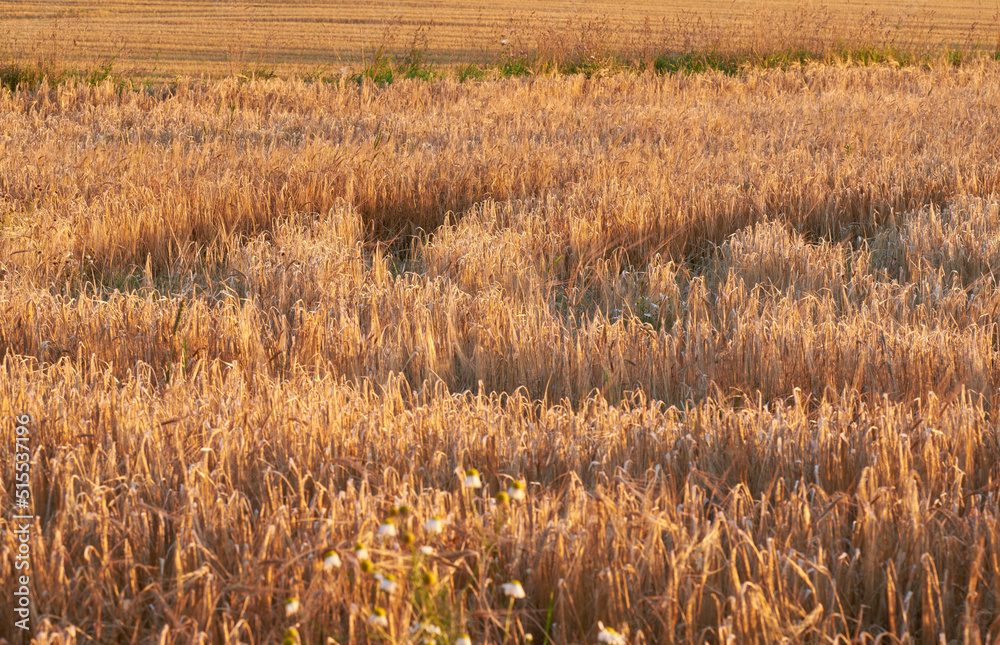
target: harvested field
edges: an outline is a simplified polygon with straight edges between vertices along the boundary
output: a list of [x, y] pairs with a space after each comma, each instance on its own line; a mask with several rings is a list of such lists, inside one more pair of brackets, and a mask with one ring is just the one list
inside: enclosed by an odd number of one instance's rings
[[261, 2], [136, 0], [68, 0], [53, 2], [35, 0], [6, 4], [0, 12], [0, 33], [6, 43], [0, 54], [25, 58], [51, 66], [90, 67], [110, 65], [131, 76], [171, 77], [179, 72], [195, 76], [206, 74], [336, 74], [340, 68], [362, 69], [381, 53], [400, 56], [419, 51], [424, 61], [443, 68], [472, 63], [482, 64], [529, 51], [556, 57], [569, 50], [590, 55], [651, 59], [665, 51], [724, 51], [748, 48], [763, 50], [790, 47], [826, 52], [842, 46], [931, 51], [974, 48], [1000, 49], [1000, 5], [994, 0], [969, 0], [885, 3], [842, 0], [822, 2], [787, 0], [701, 0], [678, 2], [588, 0], [527, 5], [515, 2], [418, 3], [266, 0]]

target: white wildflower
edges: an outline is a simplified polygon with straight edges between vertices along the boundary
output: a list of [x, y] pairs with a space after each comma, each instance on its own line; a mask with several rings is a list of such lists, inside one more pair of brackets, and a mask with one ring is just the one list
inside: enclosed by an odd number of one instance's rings
[[392, 519], [388, 517], [380, 526], [378, 532], [379, 537], [383, 538], [390, 537], [394, 537], [397, 535], [397, 531]]
[[503, 592], [506, 596], [516, 599], [524, 598], [526, 594], [521, 583], [516, 580], [512, 580], [514, 581], [501, 585]]
[[423, 527], [425, 531], [431, 534], [438, 534], [444, 531], [445, 520], [438, 516], [434, 516], [423, 524]]
[[467, 470], [464, 482], [464, 488], [476, 489], [482, 487], [482, 483], [479, 472], [474, 468]]
[[368, 621], [371, 625], [383, 628], [388, 628], [389, 623], [384, 609], [380, 607], [375, 607]]
[[599, 629], [598, 640], [599, 643], [605, 643], [609, 645], [627, 645], [627, 640], [623, 635], [612, 628], [606, 627], [599, 620], [598, 625]]
[[522, 501], [526, 499], [526, 485], [524, 481], [518, 480], [514, 480], [510, 485], [507, 491], [509, 498], [514, 501]]
[[337, 552], [333, 550], [329, 550], [324, 553], [323, 562], [323, 570], [330, 571], [334, 569], [338, 569], [342, 566], [342, 562]]
[[395, 592], [398, 586], [395, 577], [391, 574], [384, 575], [380, 574], [376, 574], [375, 577], [379, 582], [379, 589], [388, 593], [391, 594]]

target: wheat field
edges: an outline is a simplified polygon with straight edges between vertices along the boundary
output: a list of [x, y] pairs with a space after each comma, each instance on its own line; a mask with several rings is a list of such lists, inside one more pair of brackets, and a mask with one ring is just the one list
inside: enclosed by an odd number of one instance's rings
[[[507, 75], [493, 69], [465, 82], [450, 74], [385, 82], [343, 72], [332, 79], [234, 74], [141, 79], [68, 77], [0, 88], [0, 591], [0, 643], [994, 643], [1000, 639], [1000, 434], [997, 430], [1000, 335], [1000, 61], [965, 49], [963, 54], [864, 65], [850, 58], [670, 75], [646, 68]], [[18, 628], [17, 436], [30, 436], [30, 634]], [[4, 19], [31, 19], [40, 9], [27, 2]]]

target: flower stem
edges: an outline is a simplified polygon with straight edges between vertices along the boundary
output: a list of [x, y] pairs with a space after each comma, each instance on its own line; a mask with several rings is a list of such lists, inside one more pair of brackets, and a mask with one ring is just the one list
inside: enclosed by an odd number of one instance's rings
[[509, 643], [510, 641], [509, 625], [515, 599], [513, 596], [511, 596], [509, 602], [506, 619], [504, 626], [504, 632], [505, 636], [504, 643]]

